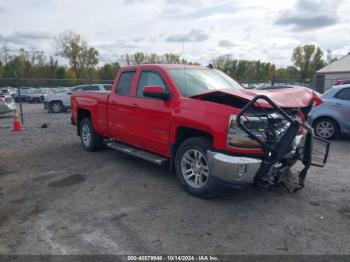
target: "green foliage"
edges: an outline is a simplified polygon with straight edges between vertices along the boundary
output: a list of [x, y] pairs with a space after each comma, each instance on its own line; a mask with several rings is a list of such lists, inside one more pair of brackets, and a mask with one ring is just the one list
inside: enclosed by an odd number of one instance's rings
[[114, 79], [114, 78], [116, 74], [120, 68], [120, 67], [119, 63], [107, 63], [97, 70], [98, 72], [98, 78], [103, 80]]
[[[97, 68], [99, 53], [94, 47], [89, 47], [87, 43], [79, 34], [69, 31], [61, 34], [56, 38], [56, 42], [59, 52], [55, 54], [67, 59], [69, 64], [68, 68], [58, 64], [58, 61], [52, 57], [47, 58], [43, 51], [32, 48], [28, 50], [22, 48], [15, 53], [11, 53], [7, 41], [0, 36], [0, 77], [5, 78], [11, 78], [15, 77], [15, 72], [20, 78], [43, 79], [68, 79], [67, 84], [72, 85], [77, 83], [77, 79], [85, 79], [89, 78], [95, 80], [113, 80], [120, 67], [119, 63], [109, 63]], [[299, 46], [293, 50], [292, 59], [294, 66], [290, 66], [276, 69], [275, 65], [268, 62], [263, 62], [259, 60], [241, 60], [235, 59], [230, 55], [219, 56], [213, 60], [214, 67], [219, 69], [234, 78], [241, 81], [271, 81], [274, 74], [277, 80], [289, 81], [298, 80], [309, 81], [318, 69], [322, 68], [325, 64], [322, 50], [314, 45], [310, 44], [309, 45]], [[178, 54], [170, 53], [159, 54], [151, 53], [137, 52], [135, 53], [122, 55], [121, 57], [127, 65], [152, 64], [182, 64], [197, 65], [199, 64], [180, 58]], [[41, 85], [53, 86], [58, 83], [50, 80], [40, 82]], [[36, 85], [35, 80], [30, 80], [27, 85]], [[328, 51], [329, 60], [332, 61], [331, 53]]]
[[308, 80], [312, 78], [316, 71], [325, 66], [325, 63], [322, 58], [323, 56], [323, 51], [318, 47], [312, 44], [306, 44], [308, 45], [300, 46], [294, 48], [292, 56], [292, 61], [295, 67], [299, 70], [300, 74], [300, 78], [304, 80]]
[[88, 46], [86, 41], [78, 34], [71, 31], [61, 33], [56, 39], [56, 42], [59, 50], [58, 55], [68, 59], [71, 67], [75, 73], [76, 77], [79, 78], [83, 77], [87, 74], [91, 79], [91, 76], [94, 66], [98, 64], [98, 51], [94, 48]]
[[269, 81], [272, 77], [276, 70], [274, 65], [270, 63], [261, 62], [260, 60], [251, 60], [253, 61], [245, 60], [240, 60], [234, 59], [229, 55], [225, 55], [214, 59], [213, 63], [214, 67], [219, 69], [234, 78], [241, 81], [250, 80], [254, 80]]

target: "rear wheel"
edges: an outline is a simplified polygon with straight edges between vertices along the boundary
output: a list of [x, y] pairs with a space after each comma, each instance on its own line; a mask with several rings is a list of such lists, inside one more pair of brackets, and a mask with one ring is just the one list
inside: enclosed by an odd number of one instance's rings
[[175, 163], [175, 168], [177, 176], [180, 181], [186, 190], [188, 192], [192, 195], [203, 198], [207, 198], [215, 196], [218, 192], [218, 188], [214, 181], [214, 179], [210, 173], [209, 164], [207, 156], [207, 150], [211, 150], [212, 148], [210, 139], [205, 137], [195, 137], [185, 140], [180, 146], [176, 154]]
[[327, 118], [322, 118], [318, 120], [317, 120], [314, 126], [314, 131], [316, 135], [322, 138], [327, 139], [332, 139], [336, 138], [339, 134], [339, 128], [337, 123], [333, 119]]
[[102, 148], [103, 146], [103, 137], [102, 137], [96, 133], [94, 129], [90, 118], [86, 118], [81, 121], [80, 126], [80, 133], [81, 143], [84, 150], [91, 152], [95, 151]]

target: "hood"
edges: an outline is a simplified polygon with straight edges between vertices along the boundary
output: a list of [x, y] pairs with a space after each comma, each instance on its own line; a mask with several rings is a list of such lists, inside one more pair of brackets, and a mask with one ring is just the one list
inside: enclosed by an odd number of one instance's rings
[[[291, 88], [287, 88], [264, 90], [238, 89], [225, 89], [213, 90], [190, 97], [196, 99], [206, 100], [206, 98], [215, 96], [237, 98], [244, 101], [248, 101], [252, 99], [258, 95], [264, 95], [268, 97], [273, 101], [280, 107], [289, 108], [297, 108], [309, 106], [311, 101], [319, 98], [316, 93], [312, 90], [304, 87], [295, 87]], [[207, 100], [212, 100], [211, 98]]]

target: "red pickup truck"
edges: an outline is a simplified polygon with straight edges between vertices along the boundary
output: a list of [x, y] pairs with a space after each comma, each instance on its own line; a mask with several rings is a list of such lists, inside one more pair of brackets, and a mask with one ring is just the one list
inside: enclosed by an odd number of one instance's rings
[[[299, 87], [271, 90], [248, 90], [219, 70], [210, 67], [175, 65], [136, 65], [122, 68], [117, 74], [111, 92], [100, 93], [90, 92], [77, 92], [72, 94], [71, 101], [72, 123], [76, 125], [83, 149], [91, 152], [106, 146], [144, 159], [159, 165], [169, 165], [176, 173], [178, 178], [188, 192], [198, 197], [208, 197], [219, 194], [228, 188], [251, 184], [267, 187], [286, 182], [291, 176], [291, 170], [296, 162], [300, 162], [305, 166], [298, 174], [297, 188], [303, 187], [306, 174], [311, 165], [324, 166], [328, 155], [329, 145], [327, 141], [318, 139], [313, 136], [311, 128], [306, 123], [308, 113], [314, 105], [322, 103], [321, 99], [310, 89]], [[317, 158], [313, 146], [317, 140]]]

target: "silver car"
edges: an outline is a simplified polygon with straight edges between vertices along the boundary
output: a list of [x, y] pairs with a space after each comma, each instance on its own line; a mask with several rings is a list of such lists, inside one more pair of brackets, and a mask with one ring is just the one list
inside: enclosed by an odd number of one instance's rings
[[323, 103], [319, 105], [314, 107], [311, 111], [309, 115], [308, 121], [313, 127], [316, 135], [322, 138], [328, 139], [332, 139], [336, 137], [341, 134], [350, 134], [350, 84], [345, 85], [335, 86], [330, 89], [324, 94], [322, 96]]

